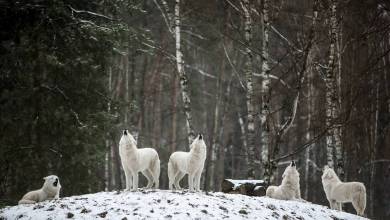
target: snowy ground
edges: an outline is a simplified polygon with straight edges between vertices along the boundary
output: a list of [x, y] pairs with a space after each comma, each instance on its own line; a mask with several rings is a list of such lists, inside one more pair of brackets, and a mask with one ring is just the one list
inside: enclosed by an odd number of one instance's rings
[[212, 193], [208, 195], [204, 193], [176, 192], [161, 190], [156, 191], [126, 192], [103, 192], [63, 198], [53, 201], [48, 201], [36, 204], [28, 205], [21, 205], [5, 208], [0, 210], [0, 219], [95, 219], [105, 218], [110, 219], [203, 219], [266, 219], [270, 220], [277, 219], [289, 220], [296, 219], [300, 220], [307, 219], [313, 219], [318, 220], [325, 219], [336, 220], [340, 219], [351, 220], [365, 219], [354, 215], [329, 209], [326, 207], [309, 203], [305, 203], [293, 201], [284, 201], [276, 200], [264, 197], [251, 197], [235, 194]]

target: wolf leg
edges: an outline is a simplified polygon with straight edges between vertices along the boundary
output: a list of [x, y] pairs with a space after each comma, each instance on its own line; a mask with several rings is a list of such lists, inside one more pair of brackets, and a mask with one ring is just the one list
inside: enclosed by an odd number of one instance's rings
[[174, 184], [176, 189], [180, 190], [182, 189], [180, 185], [180, 181], [185, 175], [185, 173], [180, 171], [178, 171], [178, 172], [175, 179]]
[[122, 163], [122, 165], [125, 175], [126, 187], [125, 191], [130, 191], [132, 184], [131, 174], [127, 168], [126, 167], [124, 163]]
[[339, 211], [342, 211], [342, 203], [340, 202], [338, 202], [337, 205]]
[[338, 208], [337, 202], [335, 200], [331, 200], [329, 201], [330, 203], [330, 208], [333, 209], [337, 210]]
[[189, 191], [192, 192], [190, 191], [194, 191], [194, 178], [195, 174], [194, 173], [190, 173], [189, 172], [188, 177]]
[[133, 184], [132, 187], [132, 191], [137, 191], [138, 189], [138, 172], [134, 172], [133, 170], [132, 174], [132, 178], [133, 182], [132, 180]]
[[201, 168], [200, 170], [196, 172], [195, 176], [194, 185], [196, 191], [200, 191], [200, 182], [202, 170]]
[[144, 188], [149, 189], [152, 187], [153, 183], [153, 179], [154, 179], [152, 174], [150, 170], [148, 169], [145, 170], [140, 172], [147, 178], [147, 180], [148, 182], [146, 187]]

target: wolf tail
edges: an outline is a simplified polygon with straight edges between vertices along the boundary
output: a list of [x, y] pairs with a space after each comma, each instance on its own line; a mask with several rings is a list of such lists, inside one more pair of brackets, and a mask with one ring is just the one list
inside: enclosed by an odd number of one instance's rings
[[36, 203], [36, 201], [24, 199], [21, 200], [17, 203], [20, 204], [32, 204]]
[[169, 159], [168, 166], [168, 171], [169, 185], [169, 189], [171, 190], [173, 189], [173, 185], [175, 180], [175, 175], [174, 175], [175, 173], [173, 165], [173, 161], [172, 163], [171, 159]]
[[153, 171], [153, 175], [154, 179], [155, 187], [157, 189], [159, 188], [159, 184], [160, 170], [160, 161], [158, 155], [156, 155], [154, 161], [153, 168], [152, 166]]
[[357, 191], [356, 194], [357, 194], [355, 198], [354, 197], [353, 205], [358, 215], [362, 216], [364, 215], [364, 211], [366, 207], [366, 190], [364, 185], [363, 184], [359, 184], [359, 185], [356, 191]]

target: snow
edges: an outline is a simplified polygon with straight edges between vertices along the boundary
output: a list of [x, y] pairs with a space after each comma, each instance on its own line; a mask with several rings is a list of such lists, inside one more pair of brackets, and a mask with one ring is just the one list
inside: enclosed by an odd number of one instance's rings
[[333, 220], [337, 219], [352, 220], [366, 219], [348, 213], [331, 210], [326, 207], [305, 202], [291, 201], [282, 201], [264, 197], [251, 197], [237, 194], [211, 193], [207, 195], [203, 192], [199, 193], [186, 192], [178, 191], [174, 192], [165, 190], [146, 190], [148, 191], [130, 192], [102, 192], [77, 196], [67, 197], [52, 201], [47, 201], [35, 204], [12, 206], [0, 209], [0, 219], [72, 219], [94, 219], [98, 218], [113, 219], [223, 219], [267, 219], [271, 220], [276, 219], [313, 219], [318, 220], [325, 219]]
[[263, 186], [257, 186], [254, 188], [254, 191], [260, 190], [258, 189], [265, 187]]
[[250, 183], [254, 185], [259, 184], [264, 184], [264, 181], [262, 180], [238, 180], [228, 179], [226, 180], [234, 184], [233, 189], [234, 190], [235, 190], [241, 185], [246, 183]]

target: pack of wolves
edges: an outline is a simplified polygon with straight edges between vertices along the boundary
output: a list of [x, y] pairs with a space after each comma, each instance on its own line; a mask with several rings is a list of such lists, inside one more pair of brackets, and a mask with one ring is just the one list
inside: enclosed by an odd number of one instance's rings
[[[147, 189], [159, 187], [160, 166], [160, 160], [157, 151], [152, 148], [137, 148], [137, 144], [133, 136], [125, 129], [122, 134], [119, 144], [119, 153], [126, 179], [126, 187], [125, 191], [134, 191], [138, 190], [138, 173], [140, 172], [146, 177], [148, 182], [146, 188]], [[206, 158], [207, 149], [203, 137], [200, 133], [191, 144], [189, 152], [178, 151], [171, 154], [168, 164], [169, 190], [175, 189], [180, 190], [180, 180], [188, 173], [188, 179], [189, 191], [200, 191], [200, 180]], [[359, 182], [342, 182], [332, 168], [325, 166], [323, 170], [322, 179], [322, 183], [325, 194], [331, 208], [342, 211], [342, 203], [352, 203], [358, 215], [364, 215], [364, 211], [366, 206], [366, 190], [364, 184]], [[293, 160], [287, 167], [282, 175], [282, 181], [280, 186], [269, 186], [266, 191], [266, 196], [276, 199], [283, 200], [291, 200], [304, 201], [301, 197], [299, 179], [300, 181], [299, 173]], [[44, 178], [44, 183], [41, 189], [29, 192], [22, 197], [18, 204], [30, 204], [47, 200], [58, 199], [61, 187], [58, 176], [51, 175]]]

